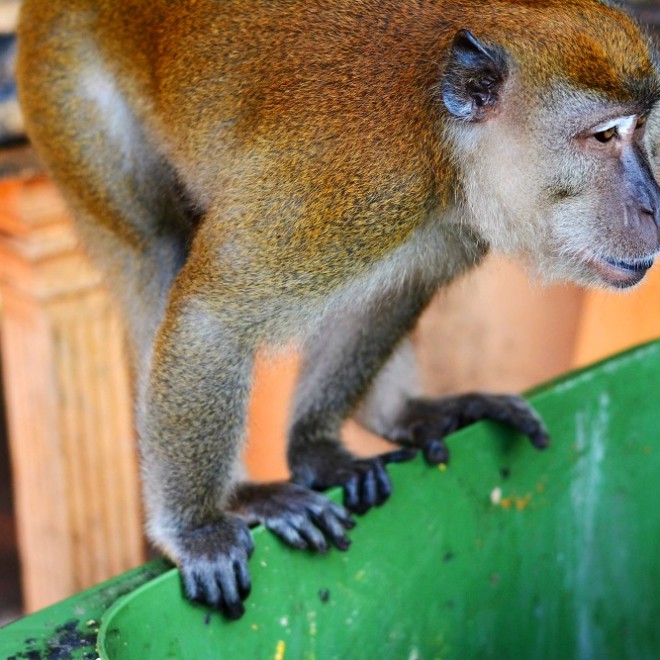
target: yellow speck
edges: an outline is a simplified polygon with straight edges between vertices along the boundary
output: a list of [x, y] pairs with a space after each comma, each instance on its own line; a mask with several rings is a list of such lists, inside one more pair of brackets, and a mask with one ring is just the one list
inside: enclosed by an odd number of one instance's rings
[[444, 463], [440, 463], [438, 466], [438, 470], [442, 472], [446, 471], [447, 467], [448, 466]]
[[363, 570], [359, 570], [355, 575], [355, 580], [360, 581], [364, 580], [366, 576], [366, 572]]
[[274, 660], [284, 660], [285, 656], [286, 648], [286, 642], [283, 640], [279, 640], [277, 643], [275, 653]]
[[511, 507], [513, 503], [511, 498], [509, 497], [505, 497], [507, 498], [502, 498], [500, 502], [500, 506], [504, 509], [507, 510]]
[[529, 492], [523, 498], [517, 497], [515, 502], [517, 510], [521, 511], [525, 509], [531, 500], [532, 496]]
[[253, 624], [252, 623], [251, 628], [253, 631], [257, 631], [259, 628], [258, 624]]

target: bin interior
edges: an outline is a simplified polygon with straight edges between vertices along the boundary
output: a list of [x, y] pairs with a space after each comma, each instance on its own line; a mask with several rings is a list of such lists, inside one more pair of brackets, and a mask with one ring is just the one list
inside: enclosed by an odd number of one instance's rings
[[540, 389], [530, 398], [547, 423], [553, 439], [552, 448], [540, 453], [510, 429], [484, 422], [451, 436], [451, 464], [444, 471], [418, 461], [389, 467], [395, 489], [389, 502], [358, 520], [349, 552], [320, 556], [288, 549], [262, 528], [255, 531], [256, 550], [251, 560], [253, 587], [244, 618], [229, 624], [218, 614], [188, 603], [182, 596], [177, 571], [169, 571], [119, 599], [104, 616], [98, 639], [99, 655], [105, 659], [166, 658], [518, 658], [658, 658], [660, 651], [660, 403], [660, 344], [654, 342]]

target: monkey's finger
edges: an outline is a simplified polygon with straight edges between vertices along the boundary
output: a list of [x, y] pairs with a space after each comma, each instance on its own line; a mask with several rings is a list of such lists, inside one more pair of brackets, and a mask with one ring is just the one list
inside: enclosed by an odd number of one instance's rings
[[325, 500], [325, 505], [318, 510], [313, 510], [314, 515], [316, 516], [332, 518], [336, 519], [343, 529], [351, 529], [355, 527], [356, 523], [348, 510], [344, 507], [329, 500]]
[[213, 581], [211, 585], [210, 593], [207, 593], [206, 582], [198, 572], [193, 570], [186, 570], [181, 567], [180, 572], [183, 584], [185, 594], [191, 601], [204, 603], [215, 607], [219, 601], [219, 590]]
[[539, 415], [525, 400], [516, 395], [474, 395], [469, 401], [464, 412], [468, 423], [476, 419], [491, 419], [511, 426], [524, 435], [528, 436], [533, 446], [539, 449], [544, 449], [548, 447], [550, 441], [549, 434]]
[[230, 620], [237, 620], [241, 618], [245, 612], [245, 607], [243, 603], [240, 599], [230, 600], [223, 598], [219, 608], [222, 613]]
[[403, 447], [403, 448], [382, 454], [378, 457], [383, 464], [406, 462], [414, 459], [417, 455], [417, 449], [413, 447]]
[[233, 563], [223, 561], [216, 571], [215, 576], [215, 580], [220, 590], [220, 597], [219, 608], [231, 621], [240, 618], [243, 614], [245, 610], [242, 600], [239, 594], [239, 587]]
[[377, 504], [379, 497], [375, 476], [370, 465], [360, 475], [359, 481], [360, 485], [360, 498], [364, 506], [371, 508]]
[[324, 534], [314, 523], [311, 518], [304, 517], [299, 526], [298, 530], [302, 538], [304, 538], [307, 543], [309, 548], [322, 554], [328, 553], [328, 544]]
[[389, 477], [381, 461], [377, 458], [372, 458], [359, 462], [361, 477], [361, 496], [364, 503], [370, 507], [379, 506], [385, 502], [391, 493], [391, 486]]
[[543, 450], [549, 447], [551, 443], [550, 436], [547, 430], [543, 425], [536, 425], [533, 423], [524, 422], [520, 427], [520, 431], [529, 437], [531, 443], [536, 449]]
[[236, 560], [234, 562], [234, 571], [236, 578], [240, 599], [245, 600], [250, 595], [251, 589], [251, 580], [250, 573], [247, 566], [247, 562]]
[[[244, 612], [244, 606], [237, 586], [233, 567], [226, 560], [221, 562], [220, 566], [208, 562], [207, 566], [183, 573], [185, 593], [192, 600], [214, 608], [220, 611], [228, 618], [232, 620], [240, 618]], [[244, 575], [240, 580], [245, 580]]]
[[540, 417], [530, 407], [526, 406], [514, 406], [515, 413], [512, 417], [514, 426], [522, 433], [528, 436], [533, 446], [539, 449], [546, 449], [550, 444], [550, 435]]
[[358, 514], [366, 513], [369, 507], [365, 506], [360, 496], [360, 480], [359, 475], [355, 474], [343, 484], [344, 496], [344, 505], [348, 510]]
[[423, 452], [425, 459], [428, 463], [433, 465], [446, 464], [449, 462], [450, 453], [448, 448], [443, 439], [437, 438], [433, 438], [425, 442], [423, 448]]
[[[316, 525], [327, 537], [337, 549], [344, 551], [348, 549], [351, 543], [345, 532], [346, 528], [342, 518], [336, 517], [331, 509], [326, 509], [318, 514], [314, 514], [313, 518]], [[351, 528], [356, 524], [350, 518]]]
[[335, 519], [342, 531], [352, 529], [356, 524], [348, 509], [330, 500], [324, 495], [309, 491], [308, 490], [307, 495], [311, 500], [307, 507], [309, 514], [314, 522], [326, 519]]
[[296, 527], [290, 524], [288, 520], [281, 517], [269, 519], [265, 522], [265, 527], [277, 536], [288, 545], [300, 549], [308, 549], [308, 542], [303, 538]]
[[255, 549], [254, 540], [247, 525], [242, 525], [238, 532], [239, 536], [238, 540], [241, 548], [246, 554], [246, 558], [250, 558]]
[[374, 474], [379, 495], [378, 500], [378, 505], [384, 503], [390, 496], [392, 492], [392, 485], [390, 477], [382, 462], [379, 460], [374, 463]]

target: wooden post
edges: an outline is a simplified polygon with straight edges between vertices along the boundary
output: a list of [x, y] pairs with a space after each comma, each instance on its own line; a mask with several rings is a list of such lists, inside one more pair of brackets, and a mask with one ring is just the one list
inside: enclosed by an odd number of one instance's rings
[[25, 607], [28, 612], [38, 609], [142, 562], [144, 556], [130, 390], [121, 325], [96, 272], [79, 248], [69, 217], [57, 192], [45, 176], [0, 182], [0, 289], [3, 305], [1, 328], [3, 371]]

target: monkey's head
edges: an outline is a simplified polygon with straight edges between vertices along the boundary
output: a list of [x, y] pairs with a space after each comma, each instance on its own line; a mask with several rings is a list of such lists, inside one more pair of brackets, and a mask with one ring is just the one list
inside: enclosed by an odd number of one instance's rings
[[442, 103], [448, 115], [444, 130], [456, 157], [462, 204], [466, 218], [495, 249], [521, 256], [542, 280], [572, 280], [583, 284], [625, 288], [636, 284], [644, 277], [660, 247], [660, 191], [654, 173], [659, 160], [654, 142], [660, 135], [660, 118], [656, 118], [656, 106], [660, 98], [660, 80], [646, 39], [626, 14], [593, 0], [560, 3], [522, 2], [509, 16], [494, 19], [482, 40], [465, 29], [454, 36], [441, 86]]

